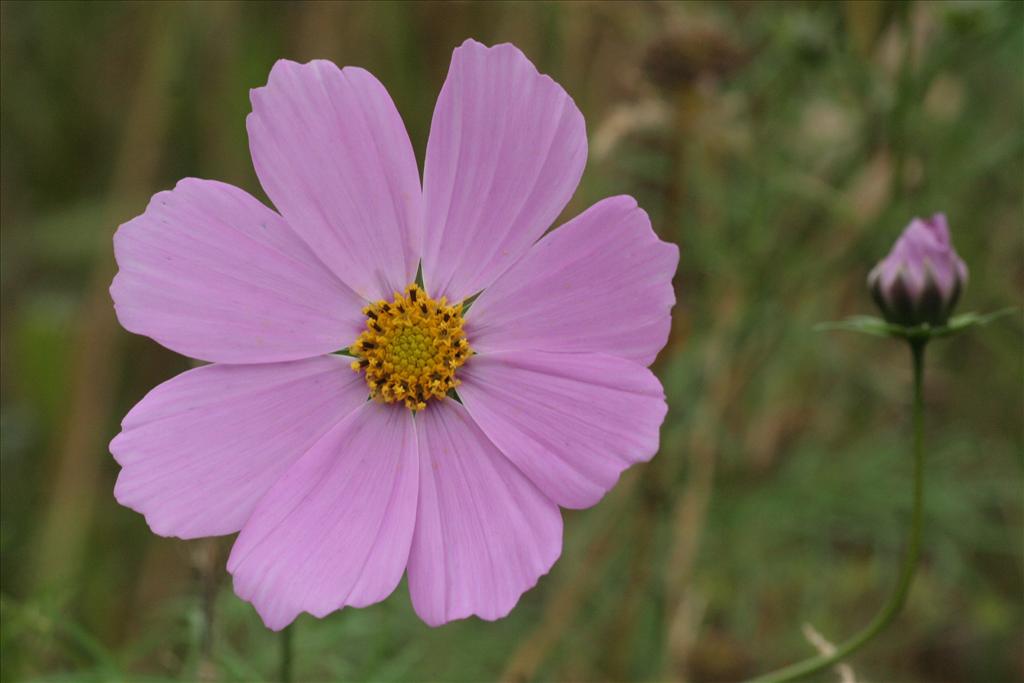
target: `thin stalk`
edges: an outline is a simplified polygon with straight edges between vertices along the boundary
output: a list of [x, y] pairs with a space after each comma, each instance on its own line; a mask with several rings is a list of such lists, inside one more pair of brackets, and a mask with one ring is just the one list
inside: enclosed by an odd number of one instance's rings
[[911, 340], [914, 379], [913, 396], [913, 454], [914, 464], [913, 503], [909, 542], [904, 557], [898, 583], [888, 601], [869, 625], [856, 635], [836, 648], [832, 654], [813, 657], [759, 677], [752, 683], [780, 683], [797, 680], [833, 666], [852, 654], [871, 640], [894, 620], [905, 603], [916, 568], [920, 552], [923, 512], [924, 481], [923, 414], [923, 371], [925, 340]]
[[280, 634], [280, 641], [281, 645], [280, 654], [280, 659], [279, 680], [283, 683], [291, 683], [293, 679], [292, 674], [293, 650], [293, 640], [292, 635], [293, 629], [293, 625], [289, 625], [282, 630]]

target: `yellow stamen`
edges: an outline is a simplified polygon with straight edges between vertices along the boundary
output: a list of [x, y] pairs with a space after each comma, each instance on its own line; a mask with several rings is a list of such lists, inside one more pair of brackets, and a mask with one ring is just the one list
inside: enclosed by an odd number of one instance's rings
[[364, 308], [363, 313], [367, 316], [366, 329], [350, 348], [350, 353], [358, 359], [351, 364], [353, 371], [363, 371], [372, 396], [377, 400], [389, 403], [401, 401], [413, 412], [423, 410], [431, 398], [444, 399], [450, 390], [460, 384], [454, 373], [472, 353], [463, 330], [462, 304], [448, 306], [446, 298], [434, 301], [417, 284], [409, 284], [404, 293], [394, 292], [393, 302], [379, 301]]

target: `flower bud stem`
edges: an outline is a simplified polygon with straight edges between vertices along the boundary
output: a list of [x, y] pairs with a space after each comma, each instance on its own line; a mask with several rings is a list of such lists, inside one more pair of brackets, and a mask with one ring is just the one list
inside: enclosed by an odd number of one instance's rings
[[287, 625], [280, 633], [280, 653], [279, 680], [283, 683], [292, 683], [293, 677], [292, 667], [293, 657], [293, 625]]
[[923, 512], [924, 480], [923, 415], [924, 411], [923, 386], [924, 352], [927, 339], [909, 339], [912, 353], [914, 381], [913, 390], [913, 454], [914, 464], [913, 503], [909, 541], [904, 557], [899, 579], [894, 591], [884, 606], [868, 626], [859, 633], [837, 647], [832, 654], [813, 657], [756, 678], [752, 683], [779, 683], [796, 680], [818, 672], [837, 664], [867, 643], [890, 624], [897, 616], [905, 602], [916, 568], [920, 552]]

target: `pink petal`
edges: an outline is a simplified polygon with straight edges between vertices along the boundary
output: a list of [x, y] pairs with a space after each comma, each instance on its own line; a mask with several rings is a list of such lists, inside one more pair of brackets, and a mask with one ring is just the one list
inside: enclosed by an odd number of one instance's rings
[[257, 363], [301, 359], [335, 351], [348, 345], [362, 330], [361, 300], [327, 270], [278, 215], [238, 188], [210, 180], [184, 179], [173, 190], [155, 194], [144, 213], [120, 227], [114, 238], [115, 254], [120, 269], [110, 289], [119, 320], [127, 330], [150, 337], [174, 351], [203, 360], [230, 363]]
[[489, 48], [469, 39], [454, 51], [448, 76], [436, 104], [426, 154], [424, 177], [424, 216], [423, 273], [428, 292], [436, 298], [444, 295], [457, 302], [489, 285], [516, 260], [548, 229], [574, 193], [586, 162], [587, 145], [584, 119], [570, 97], [548, 76], [539, 74], [533, 64], [516, 48], [508, 43]]
[[667, 341], [671, 321], [670, 311], [675, 302], [672, 280], [678, 261], [678, 248], [657, 238], [646, 214], [630, 196], [606, 198], [538, 242], [528, 253], [477, 299], [468, 313], [467, 336], [474, 350], [481, 354], [501, 350], [528, 350], [596, 352], [619, 356], [648, 366]]
[[228, 562], [228, 570], [233, 574], [235, 593], [253, 603], [267, 627], [279, 631], [304, 610], [320, 618], [345, 606], [363, 607], [386, 598], [398, 584], [406, 565], [416, 517], [418, 471], [416, 441], [411, 413], [404, 408], [368, 401], [341, 424], [331, 430], [277, 482], [261, 501], [239, 535]]
[[211, 365], [190, 370], [156, 387], [131, 410], [122, 422], [123, 431], [111, 442], [111, 451], [122, 468], [115, 487], [117, 501], [145, 515], [152, 530], [161, 535], [191, 538], [232, 533], [240, 530], [259, 500], [293, 463], [297, 461], [326, 431], [368, 400], [363, 380], [347, 366], [351, 359], [338, 356], [324, 356], [300, 361], [249, 366]]
[[506, 460], [456, 401], [434, 402], [415, 417], [420, 449], [420, 488], [416, 527], [408, 565], [409, 586], [414, 609], [427, 624], [434, 626], [475, 614], [488, 621], [506, 616], [524, 592], [549, 570], [561, 552], [562, 522], [559, 509]]
[[632, 464], [650, 459], [659, 449], [659, 429], [668, 409], [659, 380], [646, 368], [631, 361], [608, 355], [535, 352], [503, 352], [475, 356], [459, 371], [462, 384], [457, 391], [470, 414], [494, 444], [546, 495], [565, 508], [586, 508], [596, 503], [616, 482], [620, 473]]
[[273, 66], [267, 86], [250, 91], [253, 110], [247, 120], [251, 153], [259, 180], [275, 206], [330, 269], [362, 297], [369, 299], [389, 298], [392, 292], [412, 282], [417, 272], [421, 191], [417, 164], [406, 129], [386, 89], [369, 72], [352, 66], [341, 70], [331, 62], [316, 59], [304, 65], [282, 59]]

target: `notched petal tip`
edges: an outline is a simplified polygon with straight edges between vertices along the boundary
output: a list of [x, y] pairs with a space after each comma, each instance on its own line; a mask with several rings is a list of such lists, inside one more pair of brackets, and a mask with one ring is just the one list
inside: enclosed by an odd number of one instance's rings
[[171, 350], [192, 358], [224, 363], [260, 363], [296, 360], [331, 352], [359, 333], [361, 299], [334, 276], [281, 217], [245, 191], [222, 182], [186, 177], [172, 189], [154, 194], [143, 213], [120, 226], [112, 239], [118, 272], [109, 288], [118, 318], [125, 330], [150, 337]]
[[470, 37], [466, 39], [453, 50], [453, 61], [455, 55], [466, 56], [470, 53], [484, 53], [480, 56], [493, 55], [504, 55], [520, 57], [532, 66], [533, 66], [536, 73], [536, 68], [526, 55], [516, 46], [509, 42], [497, 43], [489, 45]]
[[637, 463], [649, 461], [659, 450], [660, 428], [668, 411], [663, 387], [651, 370], [632, 361], [602, 353], [496, 352], [475, 358], [475, 363], [467, 366], [460, 394], [469, 413], [492, 442], [553, 501], [566, 508], [581, 509], [595, 505], [616, 483], [622, 471]]
[[553, 565], [561, 553], [562, 517], [557, 505], [540, 491], [527, 477], [499, 452], [461, 404], [446, 402], [429, 407], [416, 420], [420, 457], [420, 488], [416, 528], [408, 564], [409, 591], [415, 611], [431, 627], [472, 616], [491, 621], [504, 617]]
[[185, 372], [151, 390], [124, 418], [121, 431], [110, 443], [110, 452], [121, 468], [115, 487], [115, 498], [124, 505], [145, 515], [150, 528], [160, 535], [190, 538], [234, 533], [241, 528], [261, 497], [316, 440], [336, 423], [365, 403], [365, 390], [358, 378], [346, 371], [346, 360], [335, 356], [324, 356], [304, 361], [250, 366], [207, 365]]
[[386, 88], [368, 71], [351, 65], [342, 69], [327, 60], [313, 60], [305, 64], [281, 60], [274, 65], [266, 85], [251, 92], [252, 112], [247, 119], [250, 152], [258, 179], [273, 204], [301, 238], [341, 282], [366, 299], [377, 299], [415, 278], [419, 244], [421, 187], [416, 159], [403, 122]]
[[365, 606], [383, 600], [395, 590], [406, 566], [415, 522], [418, 468], [413, 421], [406, 409], [396, 409], [373, 402], [364, 402], [359, 409], [317, 441], [263, 496], [240, 532], [228, 561], [228, 571], [233, 575], [236, 594], [253, 604], [269, 627], [283, 626], [303, 611], [321, 617], [343, 608]]
[[423, 277], [432, 295], [461, 300], [487, 287], [504, 272], [548, 229], [574, 194], [584, 169], [588, 152], [585, 119], [567, 92], [553, 79], [538, 72], [535, 65], [517, 48], [509, 43], [490, 47], [468, 40], [456, 49], [433, 115], [424, 168]]
[[601, 200], [565, 224], [544, 236], [524, 257], [481, 294], [468, 314], [467, 330], [478, 353], [515, 349], [528, 350], [596, 352], [625, 357], [649, 366], [667, 341], [671, 322], [671, 310], [677, 299], [672, 281], [679, 264], [679, 246], [658, 237], [646, 212], [627, 194]]

